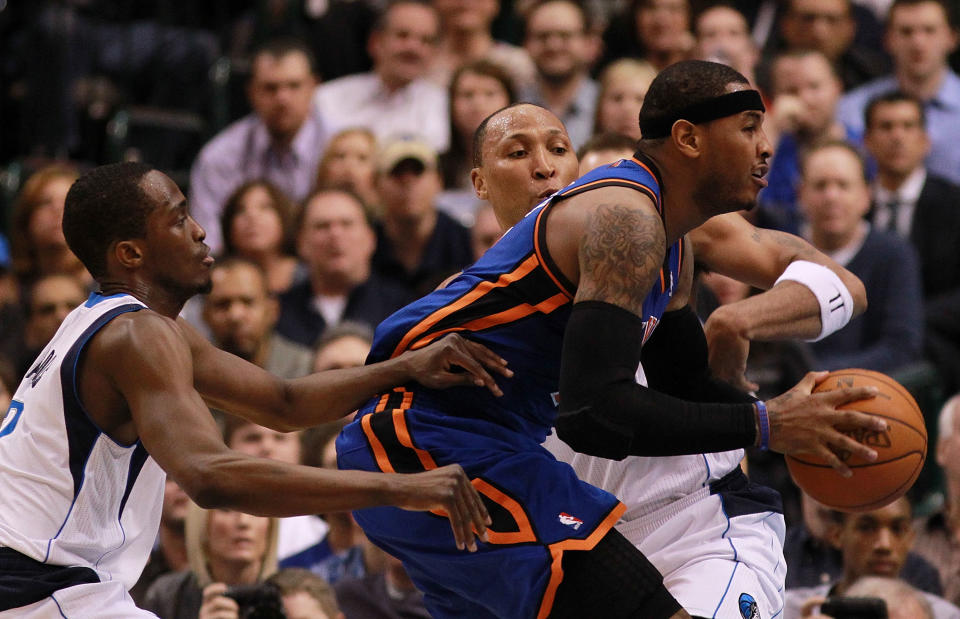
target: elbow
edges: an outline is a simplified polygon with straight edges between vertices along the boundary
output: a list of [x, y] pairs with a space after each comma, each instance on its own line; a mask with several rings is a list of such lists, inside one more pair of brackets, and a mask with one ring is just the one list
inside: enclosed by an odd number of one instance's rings
[[586, 406], [576, 409], [561, 409], [556, 421], [555, 428], [558, 437], [574, 450], [580, 453], [620, 461], [630, 454], [631, 436], [615, 425], [607, 422], [596, 413], [593, 406]]
[[204, 509], [231, 508], [230, 494], [226, 486], [224, 476], [218, 472], [214, 466], [206, 465], [199, 465], [192, 468], [188, 475], [178, 477], [177, 481], [185, 492], [196, 505]]

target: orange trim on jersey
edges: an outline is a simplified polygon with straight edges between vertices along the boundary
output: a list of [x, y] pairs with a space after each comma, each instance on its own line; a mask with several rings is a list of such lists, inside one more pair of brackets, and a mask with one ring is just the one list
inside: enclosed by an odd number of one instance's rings
[[388, 473], [396, 473], [391, 464], [384, 448], [382, 444], [376, 436], [371, 426], [371, 415], [367, 414], [361, 420], [361, 426], [373, 452], [378, 465], [383, 472]]
[[534, 248], [535, 254], [540, 264], [544, 271], [553, 282], [561, 291], [565, 295], [572, 301], [574, 298], [574, 293], [567, 288], [550, 268], [549, 263], [550, 261], [546, 259], [543, 253], [543, 249], [540, 245], [540, 231], [542, 219], [547, 211], [552, 205], [552, 203], [544, 207], [538, 215], [535, 224], [533, 234]]
[[537, 255], [532, 255], [511, 272], [500, 275], [496, 282], [483, 281], [472, 290], [453, 303], [438, 309], [411, 328], [398, 344], [391, 356], [393, 358], [405, 351], [411, 342], [449, 315], [469, 305], [497, 288], [503, 288], [522, 278], [534, 270], [539, 265]]
[[468, 322], [462, 325], [442, 330], [420, 339], [410, 349], [416, 350], [449, 333], [463, 331], [478, 331], [519, 320], [538, 311], [547, 314], [568, 303], [569, 299], [565, 294], [561, 293], [547, 299], [535, 305], [521, 304], [507, 310]]
[[678, 267], [677, 271], [678, 275], [677, 278], [679, 281], [682, 271], [683, 262], [684, 254], [684, 241], [683, 243], [685, 237], [681, 236], [678, 240], [679, 246]]
[[[430, 454], [426, 451], [416, 447], [414, 445], [405, 421], [405, 411], [409, 406], [405, 393], [404, 402], [405, 406], [392, 410], [393, 420], [398, 439], [401, 444], [415, 452], [423, 467], [427, 470], [436, 469], [437, 465]], [[411, 397], [410, 400], [412, 403], [412, 393], [408, 392]]]
[[549, 545], [548, 548], [553, 559], [551, 566], [551, 575], [542, 599], [541, 605], [537, 615], [538, 619], [546, 618], [551, 613], [557, 590], [563, 579], [562, 562], [563, 551], [569, 550], [586, 551], [592, 549], [607, 532], [612, 529], [626, 510], [626, 505], [620, 502], [594, 530], [586, 539], [568, 539]]
[[[648, 166], [644, 163], [635, 157], [631, 157], [631, 161], [632, 161], [642, 168], [648, 172], [657, 184], [657, 188], [660, 188], [657, 174]], [[658, 211], [662, 211], [662, 207], [659, 199], [654, 192], [655, 201], [655, 205]]]
[[666, 287], [664, 274], [664, 270], [662, 267], [659, 272], [659, 276], [661, 288], [662, 293], [666, 291]]
[[377, 413], [384, 411], [388, 402], [390, 394], [385, 392], [381, 398], [374, 412]]
[[536, 541], [536, 536], [525, 512], [522, 507], [517, 501], [482, 479], [476, 478], [470, 481], [477, 491], [505, 509], [511, 514], [518, 526], [519, 531], [503, 532], [498, 532], [488, 528], [487, 532], [489, 542], [493, 544], [516, 544]]

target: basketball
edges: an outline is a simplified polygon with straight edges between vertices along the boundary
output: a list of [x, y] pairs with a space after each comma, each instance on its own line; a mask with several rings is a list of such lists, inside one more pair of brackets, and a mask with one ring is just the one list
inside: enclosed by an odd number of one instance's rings
[[849, 403], [840, 407], [880, 416], [887, 421], [887, 432], [877, 432], [860, 430], [846, 433], [852, 438], [874, 449], [878, 455], [877, 460], [872, 462], [848, 453], [839, 453], [840, 457], [854, 474], [849, 478], [844, 478], [822, 459], [812, 455], [784, 456], [794, 482], [814, 499], [833, 509], [850, 512], [870, 511], [888, 504], [906, 493], [917, 478], [924, 464], [927, 448], [927, 434], [922, 413], [914, 399], [906, 389], [895, 380], [879, 372], [860, 369], [845, 369], [832, 372], [813, 392], [819, 392], [848, 387], [873, 386], [880, 390], [875, 398]]

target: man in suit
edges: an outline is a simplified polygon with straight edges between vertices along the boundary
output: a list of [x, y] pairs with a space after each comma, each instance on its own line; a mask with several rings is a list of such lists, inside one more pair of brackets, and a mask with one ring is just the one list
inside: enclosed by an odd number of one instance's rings
[[960, 318], [960, 255], [956, 250], [960, 241], [960, 187], [928, 171], [924, 161], [930, 149], [930, 139], [926, 131], [926, 117], [923, 104], [917, 99], [898, 91], [872, 98], [865, 111], [865, 145], [877, 163], [877, 176], [871, 188], [873, 207], [869, 216], [875, 227], [896, 232], [914, 245], [920, 259], [925, 310], [927, 356], [936, 364], [950, 387], [960, 387], [960, 329], [957, 325]]

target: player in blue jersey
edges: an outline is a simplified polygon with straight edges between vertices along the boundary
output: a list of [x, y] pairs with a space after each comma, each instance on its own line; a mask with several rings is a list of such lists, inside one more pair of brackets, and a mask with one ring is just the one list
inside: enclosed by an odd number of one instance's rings
[[[684, 63], [661, 73], [661, 84], [680, 71], [693, 87], [677, 95], [688, 100], [676, 115], [653, 119], [673, 146], [644, 153], [601, 174], [587, 175], [526, 215], [476, 263], [448, 285], [395, 314], [379, 327], [371, 360], [385, 359], [454, 331], [485, 343], [509, 361], [517, 372], [501, 401], [460, 390], [444, 393], [408, 386], [374, 399], [337, 440], [341, 468], [402, 472], [422, 470], [459, 461], [483, 496], [493, 519], [489, 540], [468, 558], [453, 556], [440, 545], [445, 536], [430, 515], [407, 515], [388, 508], [357, 511], [356, 517], [371, 539], [403, 560], [435, 617], [516, 617], [557, 616], [652, 617], [687, 616], [663, 588], [659, 574], [612, 526], [625, 509], [615, 498], [579, 481], [568, 467], [557, 462], [538, 444], [553, 424], [576, 449], [608, 457], [717, 452], [757, 444], [792, 453], [817, 453], [844, 469], [833, 448], [875, 457], [873, 451], [849, 439], [833, 426], [880, 429], [883, 423], [837, 406], [872, 395], [872, 391], [853, 389], [811, 396], [814, 377], [768, 403], [708, 404], [684, 401], [641, 387], [634, 382], [642, 342], [650, 336], [675, 291], [683, 289], [683, 235], [714, 215], [750, 207], [760, 189], [770, 147], [762, 131], [762, 101], [737, 72], [713, 63]], [[504, 131], [496, 153], [504, 162], [535, 158], [545, 185], [555, 173], [549, 162], [571, 152], [563, 129], [551, 132], [545, 149], [534, 149], [524, 136]], [[500, 116], [495, 115], [484, 130], [499, 130]]]
[[287, 516], [392, 504], [408, 509], [441, 510], [449, 516], [457, 546], [474, 546], [474, 535], [483, 535], [488, 514], [460, 467], [443, 467], [422, 475], [392, 476], [337, 472], [249, 457], [227, 449], [206, 404], [285, 432], [347, 414], [373, 393], [415, 379], [433, 387], [472, 384], [500, 391], [484, 367], [509, 376], [500, 359], [478, 344], [453, 337], [420, 352], [363, 369], [331, 371], [287, 382], [211, 345], [177, 317], [186, 299], [209, 288], [211, 259], [202, 228], [190, 216], [184, 195], [167, 176], [142, 164], [124, 163], [94, 169], [76, 181], [67, 196], [63, 222], [66, 241], [98, 282], [99, 290], [67, 317], [15, 393], [0, 430], [0, 615], [23, 617], [73, 617], [124, 618], [152, 616], [136, 607], [126, 590], [137, 581], [157, 535], [166, 470], [200, 506], [241, 510], [260, 515]]

